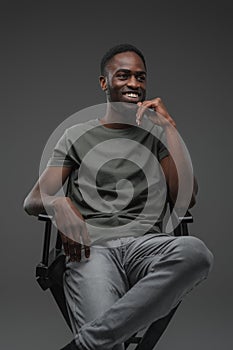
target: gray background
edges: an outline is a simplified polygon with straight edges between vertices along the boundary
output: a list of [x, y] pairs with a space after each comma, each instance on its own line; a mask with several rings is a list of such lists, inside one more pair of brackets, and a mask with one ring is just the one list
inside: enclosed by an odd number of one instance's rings
[[142, 1], [118, 2], [104, 1], [67, 1], [1, 1], [1, 98], [1, 136], [2, 168], [1, 244], [1, 277], [0, 281], [1, 305], [1, 333], [0, 348], [5, 350], [58, 349], [71, 339], [71, 335], [48, 292], [42, 293], [34, 277], [35, 267], [39, 260], [41, 252], [42, 224], [25, 214], [22, 208], [23, 199], [38, 177], [39, 162], [45, 143], [53, 130], [66, 118], [82, 108], [105, 101], [98, 84], [99, 62], [103, 54], [109, 47], [122, 42], [129, 42], [141, 48], [145, 55], [149, 71], [148, 97], [161, 96], [178, 125], [179, 130], [189, 149], [200, 187], [198, 203], [193, 210], [195, 221], [190, 231], [205, 241], [215, 256], [215, 266], [209, 278], [185, 299], [172, 322], [166, 334], [157, 346], [158, 350], [173, 349], [206, 350], [231, 349], [233, 344], [232, 327], [232, 233], [232, 118], [233, 6], [232, 1], [218, 1], [214, 4], [201, 1]]

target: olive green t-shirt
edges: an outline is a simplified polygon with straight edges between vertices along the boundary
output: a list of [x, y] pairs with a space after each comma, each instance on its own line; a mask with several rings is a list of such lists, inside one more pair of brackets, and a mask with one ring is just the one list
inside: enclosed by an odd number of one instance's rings
[[158, 223], [163, 215], [167, 194], [166, 182], [159, 162], [169, 154], [161, 140], [163, 136], [163, 129], [153, 124], [148, 120], [145, 127], [130, 126], [124, 129], [118, 129], [108, 128], [101, 124], [98, 119], [78, 124], [66, 130], [57, 144], [47, 166], [59, 166], [72, 167], [68, 189], [68, 195], [72, 200], [85, 219], [90, 236], [93, 242], [103, 238], [113, 238], [127, 236], [139, 236], [149, 232], [159, 232]]

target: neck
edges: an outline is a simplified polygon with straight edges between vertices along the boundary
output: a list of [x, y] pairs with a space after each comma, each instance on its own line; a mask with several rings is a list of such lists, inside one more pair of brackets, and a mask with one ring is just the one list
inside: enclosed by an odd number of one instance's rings
[[132, 105], [133, 109], [127, 108], [132, 106], [124, 106], [123, 104], [119, 103], [112, 103], [108, 102], [106, 112], [104, 116], [100, 120], [101, 124], [108, 128], [117, 129], [125, 129], [133, 126], [136, 125], [136, 107]]

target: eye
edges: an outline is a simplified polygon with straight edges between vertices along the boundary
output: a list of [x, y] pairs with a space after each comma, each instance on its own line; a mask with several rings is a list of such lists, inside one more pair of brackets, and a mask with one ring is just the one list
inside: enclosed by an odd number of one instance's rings
[[144, 82], [146, 80], [146, 76], [144, 75], [140, 75], [136, 76], [136, 79], [140, 82]]
[[128, 79], [129, 75], [130, 74], [124, 73], [118, 73], [117, 76], [117, 78], [121, 80], [125, 80]]

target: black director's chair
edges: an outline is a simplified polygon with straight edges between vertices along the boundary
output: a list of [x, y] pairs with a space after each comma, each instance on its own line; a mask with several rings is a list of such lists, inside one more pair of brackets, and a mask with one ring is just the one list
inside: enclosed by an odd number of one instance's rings
[[[59, 232], [56, 232], [56, 241], [54, 247], [50, 248], [51, 237], [52, 233], [52, 217], [47, 215], [41, 214], [38, 219], [45, 222], [45, 227], [43, 247], [42, 260], [36, 267], [36, 275], [37, 281], [42, 289], [45, 290], [50, 289], [51, 292], [70, 329], [72, 330], [70, 320], [68, 314], [63, 287], [63, 274], [65, 270], [65, 256], [62, 249], [62, 241]], [[171, 311], [168, 315], [152, 323], [145, 332], [143, 336], [139, 336], [136, 334], [129, 338], [125, 343], [125, 350], [131, 344], [136, 344], [135, 350], [152, 350], [164, 332], [176, 310], [179, 305]], [[188, 211], [185, 216], [175, 218], [179, 221], [179, 225], [175, 228], [174, 233], [175, 236], [188, 235], [188, 223], [193, 222], [193, 217]]]

